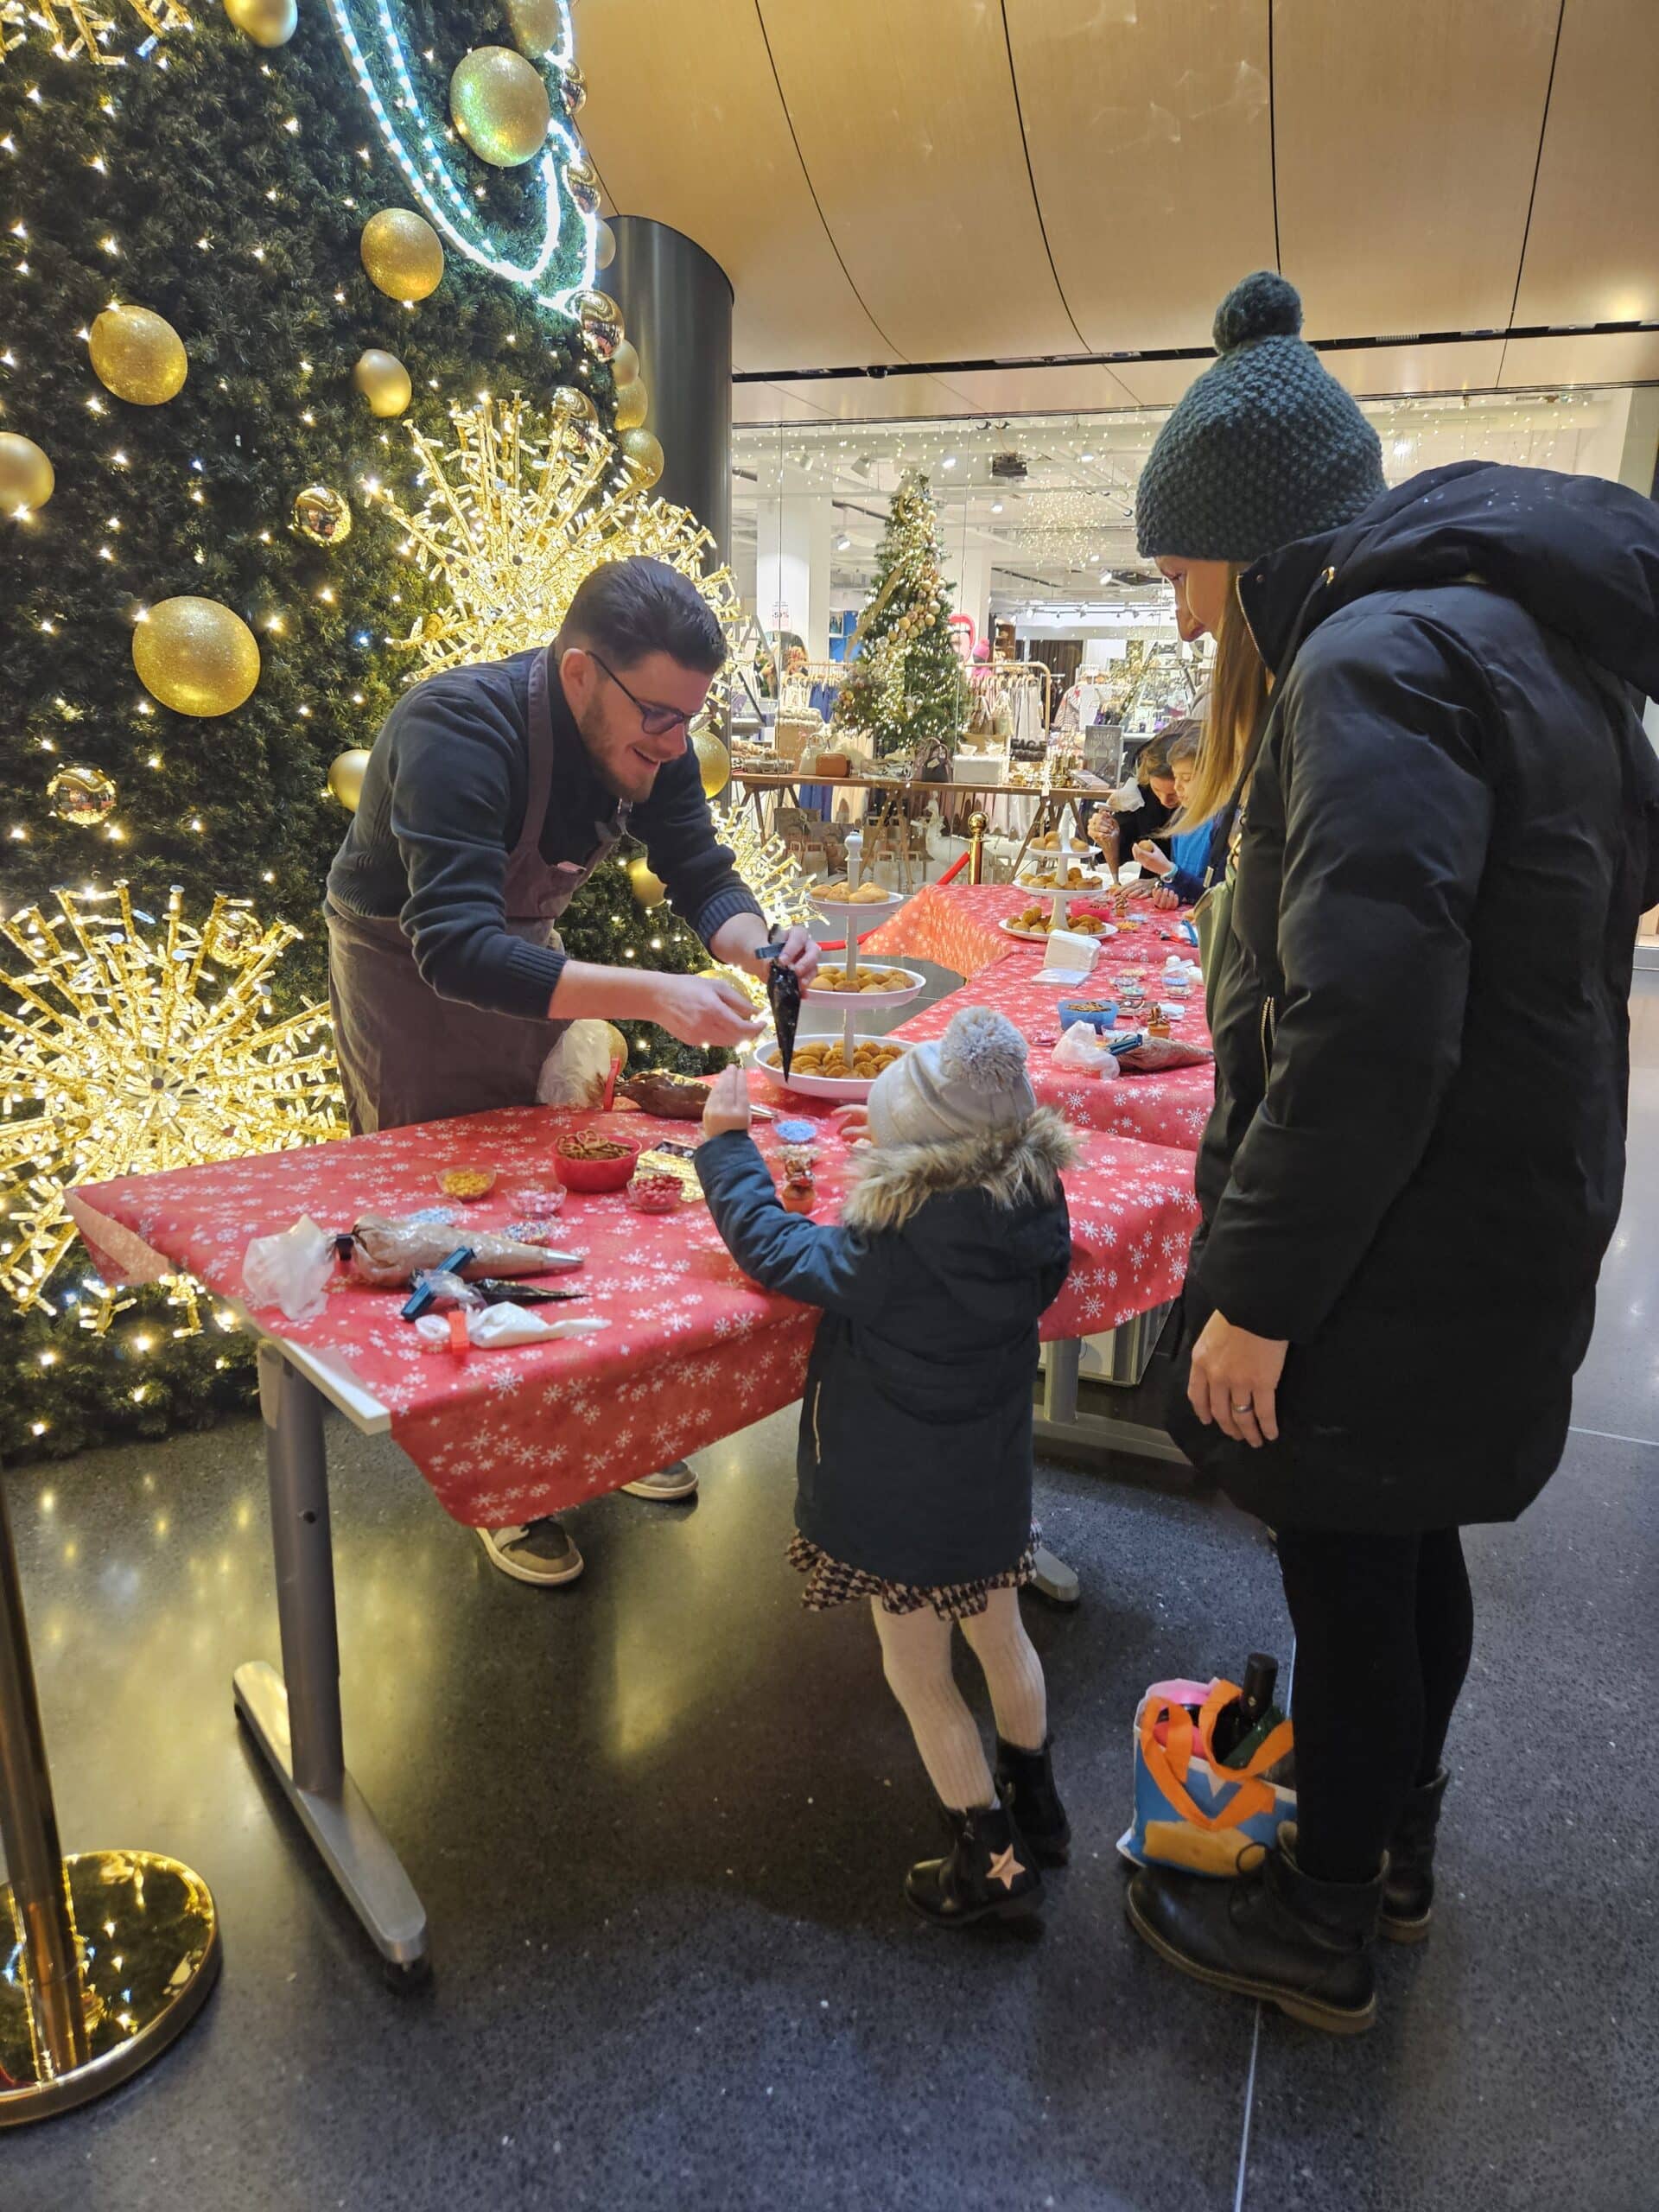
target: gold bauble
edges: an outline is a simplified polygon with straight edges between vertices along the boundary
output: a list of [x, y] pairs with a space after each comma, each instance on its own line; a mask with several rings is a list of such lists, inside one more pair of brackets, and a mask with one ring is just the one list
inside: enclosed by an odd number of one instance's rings
[[330, 793], [347, 811], [355, 812], [359, 804], [370, 753], [366, 749], [356, 748], [341, 753], [333, 760], [328, 772], [327, 784]]
[[283, 47], [293, 37], [298, 24], [298, 10], [295, 0], [224, 0], [225, 11], [232, 24], [260, 48], [272, 49]]
[[325, 484], [305, 486], [296, 497], [292, 509], [292, 528], [313, 544], [335, 546], [349, 537], [353, 525], [352, 510], [346, 496]]
[[642, 428], [645, 423], [649, 409], [649, 391], [643, 380], [638, 378], [620, 387], [617, 392], [614, 419], [617, 431], [631, 431]]
[[625, 338], [620, 308], [607, 295], [596, 289], [584, 289], [575, 294], [571, 303], [588, 346], [601, 359], [609, 361]]
[[613, 381], [619, 389], [638, 379], [640, 373], [640, 360], [637, 349], [632, 342], [625, 339], [615, 348], [610, 359]]
[[48, 804], [58, 818], [77, 826], [92, 827], [103, 821], [115, 806], [118, 795], [116, 784], [102, 770], [86, 764], [67, 764], [51, 777], [47, 787]]
[[611, 1058], [620, 1060], [625, 1071], [629, 1055], [628, 1039], [615, 1025], [607, 1021], [602, 1024], [611, 1049]]
[[203, 949], [206, 957], [224, 967], [233, 969], [242, 966], [263, 938], [264, 931], [248, 900], [229, 900], [213, 918], [211, 928], [206, 931]]
[[52, 497], [55, 482], [54, 467], [46, 452], [31, 440], [16, 433], [0, 432], [0, 513], [15, 519], [45, 505]]
[[522, 54], [502, 46], [484, 46], [466, 54], [452, 73], [449, 87], [450, 110], [457, 131], [472, 151], [488, 164], [502, 168], [518, 167], [533, 158], [546, 142], [552, 116], [547, 86], [539, 71]]
[[662, 903], [666, 895], [666, 887], [662, 879], [652, 871], [645, 857], [638, 856], [627, 862], [627, 870], [632, 892], [637, 902], [642, 908], [651, 909]]
[[402, 415], [412, 398], [412, 381], [405, 366], [395, 354], [378, 348], [368, 348], [359, 357], [353, 368], [353, 379], [355, 390], [367, 399], [372, 414], [378, 417], [391, 417]]
[[624, 430], [618, 441], [623, 457], [636, 481], [644, 487], [653, 486], [660, 478], [664, 464], [663, 447], [653, 433], [642, 427]]
[[715, 798], [731, 780], [732, 764], [729, 753], [723, 741], [711, 730], [696, 729], [692, 735], [692, 747], [697, 760], [702, 787], [706, 797]]
[[259, 650], [251, 628], [228, 607], [212, 599], [184, 594], [153, 606], [133, 631], [133, 661], [141, 682], [158, 702], [181, 714], [206, 719], [230, 713], [245, 702], [257, 684], [261, 665]]
[[615, 234], [607, 222], [601, 220], [596, 225], [595, 238], [595, 264], [598, 270], [607, 270], [614, 260], [616, 251]]
[[444, 251], [436, 231], [418, 213], [401, 207], [379, 210], [365, 224], [360, 238], [360, 256], [370, 281], [386, 296], [401, 301], [418, 302], [437, 289], [444, 272]]
[[553, 405], [567, 411], [574, 420], [590, 422], [597, 420], [597, 410], [591, 395], [575, 387], [566, 386], [556, 388], [553, 394]]
[[574, 205], [584, 215], [596, 215], [602, 199], [602, 192], [597, 171], [585, 155], [578, 155], [568, 160], [563, 165], [563, 175], [566, 187]]
[[583, 105], [587, 97], [587, 82], [583, 70], [573, 60], [564, 64], [560, 71], [559, 91], [561, 105], [567, 118], [573, 119]]
[[560, 45], [563, 34], [558, 0], [503, 0], [503, 10], [510, 36], [521, 53], [534, 61], [541, 60]]
[[185, 385], [188, 365], [188, 354], [177, 332], [163, 317], [139, 306], [106, 308], [93, 321], [89, 337], [92, 371], [115, 397], [136, 404], [156, 406], [172, 399]]

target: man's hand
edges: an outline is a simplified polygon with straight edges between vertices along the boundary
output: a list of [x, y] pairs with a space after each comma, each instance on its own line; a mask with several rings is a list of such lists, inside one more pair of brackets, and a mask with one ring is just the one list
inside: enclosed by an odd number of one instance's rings
[[819, 969], [820, 949], [804, 926], [797, 925], [791, 927], [785, 936], [782, 952], [779, 956], [780, 964], [794, 969], [799, 979], [803, 990], [809, 988]]
[[750, 1002], [736, 984], [718, 976], [662, 975], [651, 977], [651, 988], [644, 1018], [653, 1020], [682, 1042], [691, 1046], [734, 1047], [753, 1040], [765, 1026], [753, 1016]]
[[[766, 939], [766, 925], [752, 912], [743, 912], [722, 924], [709, 943], [711, 957], [728, 965], [741, 968], [764, 981], [769, 963], [755, 957], [757, 945]], [[804, 928], [795, 925], [784, 936], [780, 963], [795, 969], [804, 989], [810, 986], [817, 970], [820, 952]]]
[[746, 1071], [739, 1065], [733, 1063], [719, 1072], [711, 1086], [702, 1116], [703, 1133], [708, 1137], [748, 1130], [752, 1120]]
[[1264, 1440], [1277, 1440], [1276, 1394], [1287, 1352], [1287, 1341], [1266, 1339], [1233, 1325], [1217, 1312], [1206, 1324], [1192, 1351], [1188, 1395], [1198, 1418], [1206, 1425], [1217, 1424], [1228, 1436], [1259, 1449]]

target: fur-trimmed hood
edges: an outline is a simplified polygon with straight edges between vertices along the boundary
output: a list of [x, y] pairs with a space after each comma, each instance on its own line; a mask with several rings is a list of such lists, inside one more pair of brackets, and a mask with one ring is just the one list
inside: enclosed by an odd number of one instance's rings
[[1050, 1108], [1039, 1108], [1018, 1130], [943, 1142], [878, 1148], [869, 1154], [843, 1207], [842, 1220], [849, 1228], [868, 1234], [901, 1230], [931, 1197], [982, 1189], [997, 1207], [1010, 1211], [1023, 1203], [1052, 1204], [1059, 1194], [1061, 1173], [1078, 1157], [1076, 1140], [1060, 1116]]

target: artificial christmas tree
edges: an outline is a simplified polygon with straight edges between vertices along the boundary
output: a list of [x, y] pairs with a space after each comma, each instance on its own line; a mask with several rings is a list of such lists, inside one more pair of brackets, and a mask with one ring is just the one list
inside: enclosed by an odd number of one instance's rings
[[880, 546], [872, 595], [855, 631], [855, 661], [840, 691], [833, 719], [836, 729], [861, 734], [883, 760], [904, 754], [912, 760], [954, 748], [966, 717], [969, 691], [949, 628], [949, 595], [941, 572], [943, 551], [937, 511], [925, 475], [906, 474], [894, 496]]

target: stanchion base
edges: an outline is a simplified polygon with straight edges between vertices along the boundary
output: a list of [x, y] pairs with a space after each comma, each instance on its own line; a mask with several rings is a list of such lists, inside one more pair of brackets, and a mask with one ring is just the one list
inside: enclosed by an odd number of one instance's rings
[[199, 2012], [222, 1963], [216, 1910], [208, 1886], [193, 1871], [168, 1857], [137, 1850], [81, 1853], [64, 1859], [79, 1956], [89, 2056], [68, 2071], [53, 2073], [48, 2057], [36, 2048], [24, 1985], [22, 1948], [10, 1886], [0, 1886], [0, 2127], [47, 2117], [82, 2104], [130, 2079], [171, 2044]]

